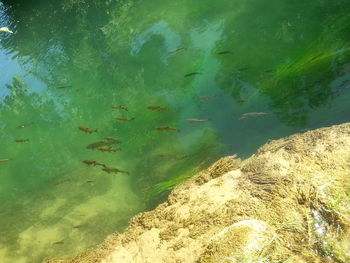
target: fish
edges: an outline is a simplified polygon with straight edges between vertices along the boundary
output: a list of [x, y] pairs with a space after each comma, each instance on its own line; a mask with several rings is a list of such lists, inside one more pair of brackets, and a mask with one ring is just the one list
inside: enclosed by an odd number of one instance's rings
[[169, 51], [168, 50], [168, 54], [172, 54], [178, 52], [182, 50], [186, 50], [188, 48], [181, 47], [179, 48], [177, 48], [173, 50]]
[[72, 226], [73, 229], [77, 229], [82, 227], [85, 225], [83, 224], [80, 224]]
[[33, 124], [33, 122], [25, 124], [22, 124], [16, 127], [19, 128], [25, 128]]
[[165, 157], [177, 157], [177, 155], [176, 154], [164, 153], [160, 153], [162, 154], [157, 154], [156, 157], [164, 158]]
[[265, 73], [269, 73], [273, 72], [273, 69], [269, 69], [264, 71]]
[[101, 166], [105, 167], [105, 164], [103, 164], [94, 160], [83, 160], [82, 162], [90, 166], [92, 165], [95, 166]]
[[251, 113], [246, 113], [242, 115], [239, 119], [239, 120], [251, 118], [263, 116], [270, 115], [270, 113], [260, 112], [249, 112]]
[[206, 119], [187, 119], [187, 122], [194, 123], [202, 123], [207, 122], [210, 120]]
[[95, 181], [93, 180], [87, 180], [86, 183], [93, 183]]
[[11, 33], [12, 35], [13, 31], [12, 31], [7, 27], [0, 27], [0, 32], [4, 32]]
[[238, 71], [245, 71], [249, 69], [250, 68], [247, 67], [243, 68], [239, 68]]
[[140, 189], [140, 192], [144, 193], [145, 192], [149, 191], [151, 188], [152, 187], [146, 187], [142, 189]]
[[4, 163], [10, 161], [12, 159], [0, 159], [0, 163]]
[[52, 245], [59, 245], [64, 244], [64, 240], [60, 241], [57, 241], [52, 243]]
[[83, 126], [78, 126], [78, 130], [79, 128], [80, 130], [86, 132], [84, 133], [89, 133], [90, 134], [94, 132], [97, 132], [97, 129], [93, 130]]
[[220, 51], [222, 52], [217, 52], [218, 55], [231, 54], [233, 53], [230, 51]]
[[210, 95], [212, 96], [208, 96], [198, 97], [198, 100], [207, 100], [217, 97], [217, 95]]
[[350, 71], [350, 66], [348, 66], [343, 68], [339, 71], [342, 73], [349, 73]]
[[154, 106], [148, 106], [147, 109], [154, 111], [165, 111], [170, 109], [166, 107]]
[[105, 146], [103, 147], [98, 147], [97, 150], [104, 152], [114, 152], [122, 150], [121, 148], [114, 148]]
[[64, 89], [73, 87], [70, 85], [66, 85], [68, 86], [61, 86], [55, 87], [58, 89]]
[[108, 167], [104, 167], [102, 170], [108, 173], [113, 173], [117, 174], [120, 173], [124, 173], [129, 174], [129, 172], [117, 169], [117, 168]]
[[188, 77], [196, 75], [202, 75], [202, 73], [200, 72], [191, 72], [193, 73], [189, 73], [185, 75], [184, 76], [184, 77]]
[[249, 102], [245, 100], [238, 100], [237, 103], [239, 104], [243, 104]]
[[131, 121], [135, 119], [136, 118], [128, 118], [119, 117], [115, 118], [116, 120], [125, 121]]
[[105, 140], [115, 143], [121, 143], [121, 141], [111, 136], [108, 136], [104, 138]]
[[19, 143], [26, 142], [30, 141], [28, 140], [30, 139], [16, 139], [15, 141]]
[[161, 126], [154, 128], [159, 131], [180, 131], [180, 129], [172, 127], [166, 126]]
[[100, 141], [98, 142], [97, 142], [90, 144], [85, 148], [89, 149], [93, 149], [92, 150], [96, 149], [100, 147], [107, 146], [115, 143], [116, 142], [108, 141]]
[[119, 109], [127, 111], [129, 110], [125, 107], [120, 105], [115, 105], [110, 107], [113, 109]]

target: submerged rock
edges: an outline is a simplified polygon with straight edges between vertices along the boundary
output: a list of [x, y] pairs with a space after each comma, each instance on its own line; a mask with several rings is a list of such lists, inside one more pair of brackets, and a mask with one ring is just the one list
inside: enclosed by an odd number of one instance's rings
[[88, 251], [68, 260], [49, 260], [45, 262], [66, 263], [85, 262], [122, 263], [176, 263], [243, 262], [247, 263], [280, 262], [350, 262], [350, 185], [350, 123], [294, 135], [283, 139], [270, 142], [262, 147], [251, 157], [245, 160], [240, 160], [235, 156], [223, 158], [204, 171], [185, 182], [172, 191], [167, 201], [152, 211], [143, 213], [133, 218], [127, 230], [123, 233], [110, 235], [104, 243], [94, 250]]

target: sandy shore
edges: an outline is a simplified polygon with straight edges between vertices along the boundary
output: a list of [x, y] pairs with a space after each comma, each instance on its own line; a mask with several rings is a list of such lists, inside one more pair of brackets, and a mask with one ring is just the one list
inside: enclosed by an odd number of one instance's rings
[[99, 263], [165, 263], [256, 262], [350, 262], [350, 194], [350, 124], [345, 124], [294, 135], [268, 143], [262, 147], [252, 156], [244, 161], [234, 156], [223, 158], [204, 171], [175, 188], [167, 200], [152, 211], [143, 213], [133, 218], [125, 232], [107, 237], [104, 243], [95, 249], [68, 259], [55, 260], [50, 258], [46, 263]]

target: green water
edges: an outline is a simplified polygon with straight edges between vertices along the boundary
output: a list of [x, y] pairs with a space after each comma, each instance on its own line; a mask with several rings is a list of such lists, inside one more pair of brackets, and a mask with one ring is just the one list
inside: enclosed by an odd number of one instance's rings
[[[201, 170], [220, 157], [237, 153], [242, 158], [248, 157], [260, 146], [269, 140], [320, 127], [350, 121], [350, 6], [347, 0], [280, 1], [242, 0], [195, 1], [191, 0], [86, 1], [82, 0], [38, 1], [3, 1], [0, 5], [0, 27], [8, 26], [14, 33], [0, 32], [0, 160], [11, 159], [0, 164], [0, 263], [37, 262], [49, 257], [65, 257], [95, 246], [110, 233], [123, 230], [133, 215], [152, 208], [166, 197], [167, 191], [179, 182]], [[115, 152], [103, 152], [86, 148], [89, 144], [103, 140], [107, 136], [113, 136], [123, 143], [110, 146], [123, 149]], [[129, 173], [106, 173], [101, 166], [87, 166], [82, 160], [93, 160]], [[266, 112], [270, 115], [240, 120], [241, 115], [250, 112]], [[157, 131], [158, 126], [175, 127], [181, 131]], [[98, 131], [88, 135], [77, 127], [84, 126]], [[166, 111], [150, 111], [149, 106], [167, 107]], [[136, 118], [131, 121], [117, 121], [115, 117]], [[112, 105], [122, 105], [129, 110], [111, 109]], [[188, 119], [209, 120], [192, 124]], [[188, 77], [183, 76], [193, 72], [203, 73]], [[19, 139], [30, 139], [26, 142], [14, 142]], [[169, 54], [178, 47], [185, 49]], [[171, 154], [163, 158], [159, 154]], [[230, 50], [228, 54], [217, 53]]]

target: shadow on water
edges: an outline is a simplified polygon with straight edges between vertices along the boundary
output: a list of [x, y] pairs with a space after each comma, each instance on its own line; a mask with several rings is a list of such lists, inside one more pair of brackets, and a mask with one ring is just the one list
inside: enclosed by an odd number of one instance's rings
[[[305, 130], [349, 121], [350, 49], [348, 32], [350, 27], [349, 8], [345, 1], [282, 2], [240, 1], [176, 1], [95, 1], [89, 4], [84, 1], [62, 0], [58, 1], [2, 1], [0, 22], [13, 29], [14, 34], [1, 34], [1, 55], [4, 59], [4, 76], [1, 80], [0, 112], [2, 121], [0, 125], [1, 160], [10, 160], [0, 163], [1, 222], [0, 257], [11, 263], [14, 257], [26, 260], [39, 260], [50, 256], [61, 257], [76, 253], [95, 245], [111, 232], [123, 230], [132, 216], [157, 205], [175, 185], [198, 172], [220, 157], [237, 153], [245, 158], [267, 141]], [[105, 137], [113, 137], [122, 143], [111, 142]], [[129, 173], [117, 173], [116, 168]]]

